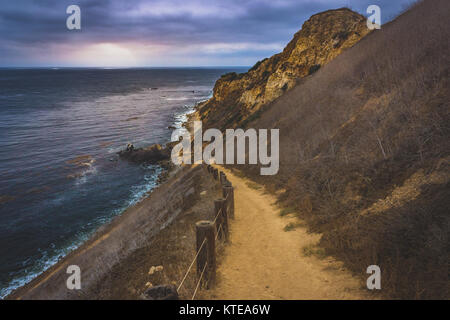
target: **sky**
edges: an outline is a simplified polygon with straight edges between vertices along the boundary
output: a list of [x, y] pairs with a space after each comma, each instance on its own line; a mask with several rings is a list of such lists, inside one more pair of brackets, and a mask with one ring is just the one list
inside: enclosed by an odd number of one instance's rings
[[[311, 15], [325, 10], [347, 7], [367, 16], [366, 10], [369, 5], [375, 4], [381, 7], [382, 23], [386, 23], [404, 10], [414, 0], [190, 0], [3, 0], [0, 6], [0, 67], [148, 67], [189, 66], [251, 66], [257, 61], [281, 51]], [[69, 16], [65, 11], [69, 5], [78, 5], [81, 10], [81, 30], [67, 30], [66, 21]]]

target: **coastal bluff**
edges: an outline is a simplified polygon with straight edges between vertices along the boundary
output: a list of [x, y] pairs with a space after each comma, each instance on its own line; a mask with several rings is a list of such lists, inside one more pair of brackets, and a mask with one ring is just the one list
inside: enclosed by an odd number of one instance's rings
[[332, 60], [346, 49], [352, 47], [371, 31], [367, 28], [365, 17], [347, 8], [331, 10], [314, 15], [302, 25], [301, 30], [297, 32], [282, 52], [255, 64], [248, 72], [239, 74], [229, 73], [222, 76], [215, 84], [212, 98], [197, 107], [204, 126], [222, 128], [242, 125], [257, 117], [262, 107], [270, 103], [292, 88], [303, 78], [312, 74]]

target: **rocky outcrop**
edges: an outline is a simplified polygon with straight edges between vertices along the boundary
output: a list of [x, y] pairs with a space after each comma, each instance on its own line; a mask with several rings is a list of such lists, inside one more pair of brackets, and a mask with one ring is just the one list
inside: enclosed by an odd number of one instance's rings
[[168, 160], [170, 157], [170, 148], [167, 147], [165, 148], [158, 144], [153, 145], [146, 148], [140, 148], [136, 149], [132, 148], [127, 148], [127, 150], [123, 150], [118, 153], [121, 158], [137, 163], [148, 163], [153, 164], [157, 163], [161, 161]]
[[338, 55], [345, 49], [351, 47], [369, 33], [365, 18], [361, 15], [348, 9], [345, 8], [323, 12], [315, 15], [305, 22], [300, 30], [282, 52], [259, 62], [246, 73], [239, 74], [231, 73], [222, 76], [215, 84], [213, 98], [198, 106], [200, 116], [206, 126], [231, 127], [245, 123], [257, 116], [261, 107], [271, 102], [293, 87], [299, 79], [312, 74]]

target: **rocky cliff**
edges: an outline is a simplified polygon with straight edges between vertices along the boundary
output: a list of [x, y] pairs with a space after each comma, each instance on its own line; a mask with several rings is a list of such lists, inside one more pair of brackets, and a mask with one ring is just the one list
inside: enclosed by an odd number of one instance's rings
[[370, 32], [366, 25], [366, 21], [363, 16], [348, 9], [343, 9], [331, 10], [314, 15], [304, 23], [301, 30], [295, 34], [291, 41], [282, 52], [259, 62], [246, 73], [239, 74], [231, 73], [222, 76], [215, 84], [213, 97], [198, 107], [200, 116], [206, 126], [227, 127], [242, 125], [258, 116], [261, 107], [271, 102], [293, 87], [300, 79], [313, 73], [338, 55], [345, 49], [351, 47]]

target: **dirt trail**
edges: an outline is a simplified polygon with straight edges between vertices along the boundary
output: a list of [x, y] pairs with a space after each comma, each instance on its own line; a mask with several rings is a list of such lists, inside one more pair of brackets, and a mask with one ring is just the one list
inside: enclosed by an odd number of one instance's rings
[[231, 243], [226, 246], [217, 271], [217, 284], [215, 288], [207, 293], [207, 298], [218, 299], [368, 299], [367, 293], [361, 286], [361, 282], [342, 267], [341, 263], [331, 258], [320, 259], [314, 256], [306, 257], [303, 253], [303, 247], [317, 243], [321, 235], [307, 233], [305, 228], [299, 227], [289, 232], [282, 230], [290, 222], [298, 222], [298, 218], [288, 217], [280, 217], [278, 208], [274, 204], [276, 200], [274, 196], [263, 193], [262, 188], [257, 190], [248, 186], [249, 181], [232, 174], [229, 170], [219, 168], [224, 171], [235, 188], [235, 220], [231, 220]]

